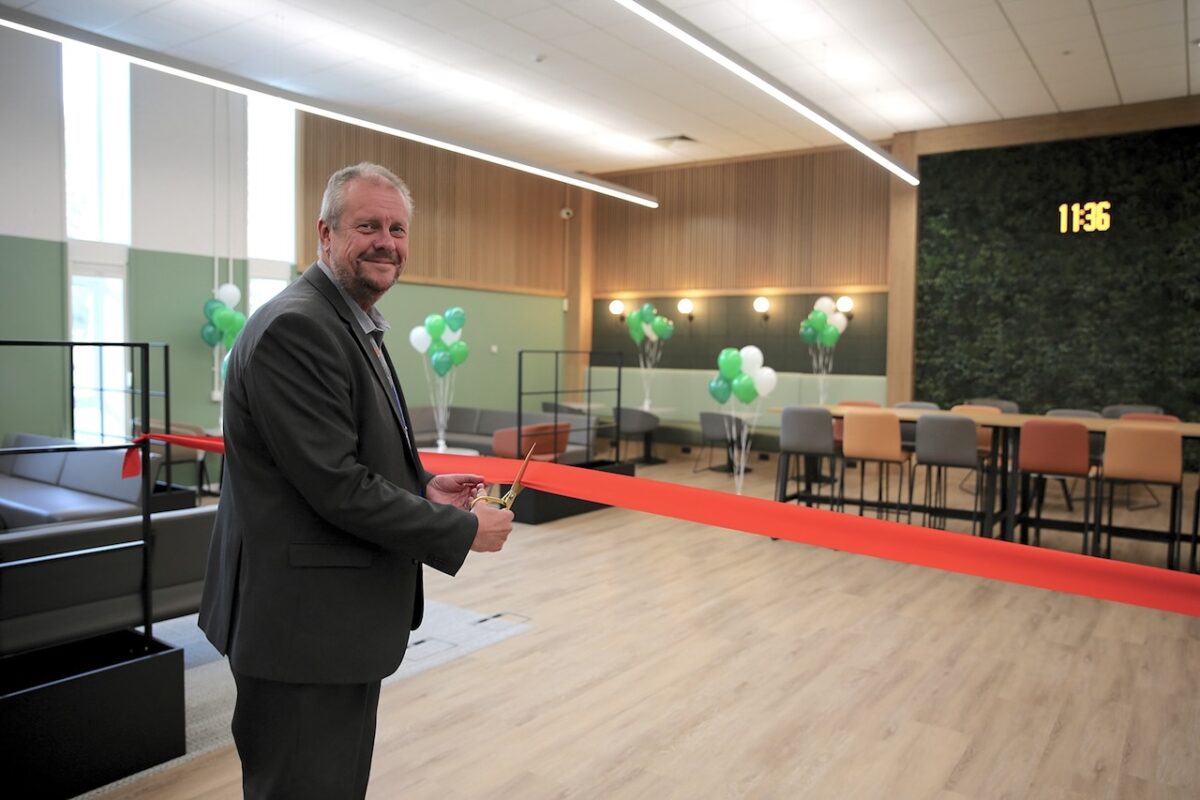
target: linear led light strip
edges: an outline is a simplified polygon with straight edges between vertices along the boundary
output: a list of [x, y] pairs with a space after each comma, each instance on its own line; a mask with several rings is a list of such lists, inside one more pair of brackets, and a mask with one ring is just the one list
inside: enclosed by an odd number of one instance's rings
[[677, 14], [653, 0], [612, 0], [693, 49], [827, 131], [913, 186], [919, 185], [919, 179], [874, 144], [859, 136], [817, 106], [728, 49]]
[[67, 41], [79, 42], [120, 54], [134, 64], [157, 71], [242, 95], [259, 94], [277, 98], [291, 104], [298, 110], [329, 119], [354, 125], [538, 176], [650, 208], [657, 208], [659, 204], [655, 197], [619, 185], [573, 173], [563, 172], [494, 154], [316, 106], [287, 93], [265, 87], [253, 88], [170, 65], [137, 55], [109, 40], [95, 35], [71, 36], [16, 22], [0, 15], [0, 26], [61, 43]]

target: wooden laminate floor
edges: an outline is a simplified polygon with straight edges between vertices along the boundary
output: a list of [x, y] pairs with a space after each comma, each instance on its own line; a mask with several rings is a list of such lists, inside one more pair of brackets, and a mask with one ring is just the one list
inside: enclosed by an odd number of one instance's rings
[[[454, 580], [427, 569], [427, 594], [436, 600], [489, 613], [505, 612], [529, 617], [532, 631], [384, 689], [369, 797], [442, 800], [581, 798], [1200, 798], [1200, 619], [951, 574], [610, 508], [542, 526], [519, 526], [501, 554], [473, 554]], [[231, 747], [133, 785], [118, 798], [239, 798], [239, 762]], [[640, 470], [643, 475], [731, 491], [732, 477], [712, 472], [691, 473], [691, 461], [676, 452], [670, 463]], [[1161, 544], [1117, 541], [1113, 555], [1160, 566], [1166, 552]], [[774, 461], [753, 463], [745, 493], [772, 496]], [[1077, 535], [1046, 533], [1044, 545], [1077, 550]], [[1164, 508], [1124, 513], [1127, 522], [1165, 521]], [[1062, 514], [1061, 495], [1052, 487], [1047, 512]], [[954, 488], [956, 503], [969, 504], [969, 495]]]

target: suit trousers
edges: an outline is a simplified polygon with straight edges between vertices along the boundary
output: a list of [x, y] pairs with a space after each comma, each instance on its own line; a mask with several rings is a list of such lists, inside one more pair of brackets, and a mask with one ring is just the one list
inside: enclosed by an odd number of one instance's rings
[[248, 800], [268, 800], [273, 798], [335, 800], [365, 797], [370, 772], [376, 727], [380, 681], [363, 684], [296, 684], [254, 678], [234, 671], [237, 695], [231, 729], [242, 765], [244, 797]]

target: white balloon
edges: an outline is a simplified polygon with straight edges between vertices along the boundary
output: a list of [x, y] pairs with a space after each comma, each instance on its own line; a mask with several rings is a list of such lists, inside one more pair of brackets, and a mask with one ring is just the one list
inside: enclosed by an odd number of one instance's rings
[[740, 348], [740, 353], [742, 361], [741, 368], [746, 374], [753, 375], [763, 367], [764, 359], [762, 351], [757, 346], [751, 345]]
[[443, 332], [441, 338], [444, 343], [448, 345], [455, 343], [462, 337], [462, 331], [461, 327], [458, 331], [453, 331], [447, 326]]
[[777, 385], [778, 376], [774, 369], [763, 365], [758, 371], [753, 374], [753, 381], [758, 395], [765, 397], [769, 395]]
[[432, 337], [423, 325], [418, 325], [411, 330], [409, 336], [410, 345], [419, 353], [424, 354], [428, 349], [432, 343]]
[[828, 317], [828, 322], [838, 330], [839, 334], [844, 333], [848, 324], [848, 319], [844, 313], [840, 312], [836, 312]]
[[230, 308], [234, 308], [240, 303], [241, 295], [240, 289], [234, 284], [230, 283], [220, 284], [215, 293], [216, 298]]
[[821, 296], [814, 304], [814, 309], [820, 310], [828, 316], [833, 314], [836, 310], [836, 304], [833, 298], [829, 296]]
[[650, 324], [643, 322], [642, 325], [643, 331], [645, 335], [650, 341], [657, 342], [659, 338], [657, 334], [653, 330], [652, 326]]

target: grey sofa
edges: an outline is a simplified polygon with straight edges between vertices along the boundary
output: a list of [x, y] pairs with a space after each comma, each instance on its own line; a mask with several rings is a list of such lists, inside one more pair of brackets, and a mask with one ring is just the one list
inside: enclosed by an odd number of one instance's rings
[[[483, 455], [492, 455], [492, 435], [497, 429], [517, 426], [517, 415], [515, 411], [450, 406], [445, 439], [447, 446], [476, 449]], [[558, 458], [559, 463], [578, 465], [592, 460], [595, 429], [599, 420], [595, 417], [590, 418], [592, 429], [588, 427], [589, 418], [582, 414], [534, 412], [522, 412], [521, 425], [546, 422], [569, 422], [571, 426], [566, 451]], [[435, 447], [437, 439], [433, 408], [428, 406], [410, 407], [413, 432], [419, 447]]]
[[[141, 547], [115, 548], [109, 547], [142, 539], [142, 518], [140, 514], [121, 518], [61, 523], [0, 533], [0, 657], [140, 625], [143, 621], [141, 590], [143, 553]], [[197, 611], [217, 505], [156, 513], [151, 518], [152, 542], [153, 609], [155, 620], [169, 619]]]
[[[76, 520], [112, 518], [140, 513], [142, 482], [140, 476], [123, 480], [120, 473], [125, 450], [106, 450], [0, 455], [0, 529], [13, 529]], [[76, 444], [71, 440], [25, 433], [8, 434], [3, 444], [5, 448]]]

